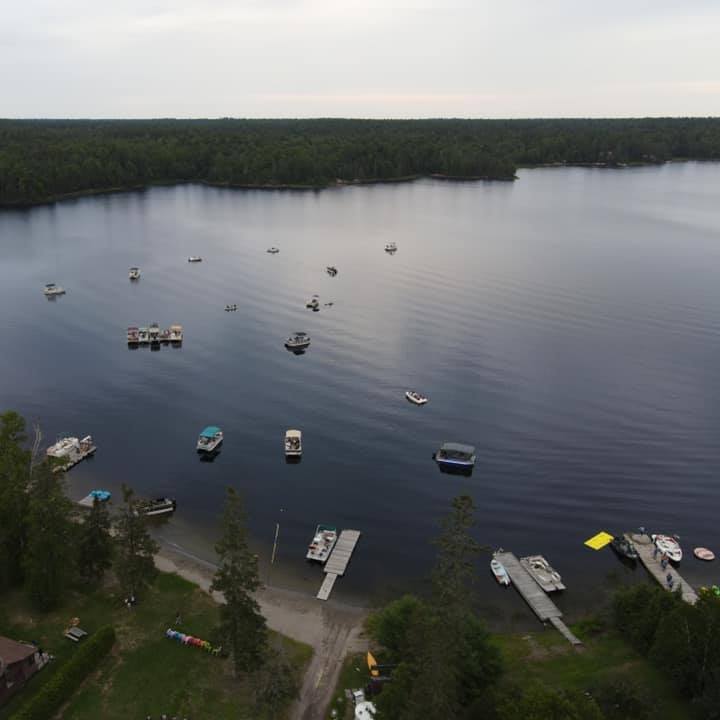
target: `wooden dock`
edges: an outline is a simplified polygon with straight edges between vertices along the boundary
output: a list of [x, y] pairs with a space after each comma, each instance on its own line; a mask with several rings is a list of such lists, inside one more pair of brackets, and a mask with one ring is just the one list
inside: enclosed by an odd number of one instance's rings
[[574, 646], [582, 645], [581, 641], [575, 636], [565, 624], [562, 619], [563, 614], [547, 595], [514, 554], [509, 552], [502, 551], [495, 554], [496, 559], [501, 562], [507, 571], [513, 584], [542, 623], [549, 622]]
[[320, 589], [316, 597], [322, 600], [328, 600], [336, 579], [344, 575], [353, 553], [361, 534], [358, 530], [342, 530], [333, 550], [324, 567], [325, 577]]
[[[655, 557], [655, 546], [649, 534], [633, 533], [626, 533], [625, 537], [633, 543], [644, 566], [649, 573], [661, 586], [670, 591], [676, 591], [679, 587], [682, 599], [690, 604], [695, 604], [699, 598], [692, 587], [669, 562], [664, 570], [660, 563], [661, 557], [659, 552]], [[668, 574], [673, 578], [672, 588], [668, 585], [667, 578]]]

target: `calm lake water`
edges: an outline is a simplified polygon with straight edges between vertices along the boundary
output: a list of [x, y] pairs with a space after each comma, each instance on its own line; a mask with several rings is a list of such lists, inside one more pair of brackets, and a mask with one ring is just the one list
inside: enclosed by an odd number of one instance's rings
[[[616, 579], [632, 575], [609, 551], [592, 552], [582, 542], [599, 530], [619, 531], [640, 526], [680, 535], [687, 555], [681, 570], [692, 582], [720, 582], [720, 563], [703, 565], [690, 556], [697, 544], [720, 550], [720, 212], [720, 165], [688, 163], [628, 170], [526, 169], [515, 183], [451, 183], [432, 181], [309, 192], [232, 191], [190, 185], [91, 198], [0, 214], [0, 405], [39, 422], [47, 445], [60, 433], [96, 437], [98, 455], [69, 472], [67, 485], [74, 499], [97, 486], [117, 492], [124, 481], [142, 495], [175, 495], [179, 511], [156, 531], [163, 540], [209, 559], [226, 485], [241, 489], [263, 565], [269, 559], [276, 523], [280, 523], [278, 558], [269, 581], [316, 592], [323, 574], [303, 561], [305, 548], [318, 521], [364, 532], [347, 576], [335, 586], [334, 599], [386, 596], [422, 581], [434, 556], [431, 540], [453, 496], [465, 491], [476, 499], [478, 541], [522, 554], [542, 553], [561, 571], [569, 589], [559, 603], [584, 607]], [[440, 473], [430, 456], [444, 440], [477, 445], [476, 471], [469, 479]], [[127, 349], [127, 325], [184, 325], [183, 348]], [[520, 600], [496, 587], [483, 559], [478, 584], [489, 613], [530, 616]], [[221, 454], [211, 463], [198, 461], [196, 435], [207, 423], [220, 425], [227, 436]], [[303, 429], [305, 454], [300, 465], [285, 465], [282, 434], [289, 426]], [[313, 346], [301, 357], [286, 352], [282, 342], [294, 329], [310, 332]], [[67, 295], [50, 303], [41, 292], [50, 280], [66, 287]], [[411, 406], [402, 395], [410, 387], [431, 397], [426, 407]], [[303, 306], [314, 293], [333, 305], [313, 314]], [[141, 266], [140, 282], [127, 280], [130, 265]], [[382, 250], [392, 240], [400, 247], [393, 257]], [[339, 267], [334, 279], [325, 274], [326, 264]], [[199, 265], [186, 262], [194, 253], [205, 258]], [[224, 313], [226, 303], [238, 303], [238, 312]]]

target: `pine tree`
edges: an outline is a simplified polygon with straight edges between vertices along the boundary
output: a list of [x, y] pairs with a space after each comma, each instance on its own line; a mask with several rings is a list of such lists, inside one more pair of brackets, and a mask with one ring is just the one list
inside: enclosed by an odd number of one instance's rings
[[95, 498], [90, 512], [79, 530], [78, 539], [78, 567], [80, 575], [84, 580], [92, 583], [101, 581], [105, 572], [111, 565], [113, 546], [110, 531], [111, 524], [110, 515], [106, 504]]
[[235, 675], [242, 671], [248, 672], [261, 665], [266, 652], [267, 642], [266, 625], [258, 604], [252, 594], [260, 587], [257, 558], [248, 548], [245, 515], [240, 497], [232, 488], [228, 488], [222, 524], [222, 536], [215, 548], [220, 560], [220, 565], [214, 577], [211, 590], [223, 593], [225, 602], [220, 607], [220, 630], [232, 657]]
[[123, 485], [123, 499], [125, 504], [116, 523], [116, 548], [115, 573], [123, 591], [127, 597], [136, 597], [153, 582], [157, 574], [153, 555], [159, 551], [159, 546], [151, 537], [148, 531], [146, 517], [137, 511], [136, 504], [133, 500], [133, 491]]
[[74, 529], [71, 519], [73, 507], [65, 495], [61, 477], [54, 473], [49, 463], [44, 462], [34, 468], [30, 488], [28, 520], [28, 539], [23, 561], [26, 589], [34, 606], [40, 610], [46, 611], [55, 608], [61, 601], [63, 593], [74, 573], [73, 553]]
[[29, 505], [29, 496], [27, 492], [30, 478], [30, 452], [22, 448], [26, 440], [24, 419], [14, 412], [6, 412], [0, 416], [0, 589], [4, 589], [20, 583], [23, 578], [22, 558], [27, 544], [27, 525]]

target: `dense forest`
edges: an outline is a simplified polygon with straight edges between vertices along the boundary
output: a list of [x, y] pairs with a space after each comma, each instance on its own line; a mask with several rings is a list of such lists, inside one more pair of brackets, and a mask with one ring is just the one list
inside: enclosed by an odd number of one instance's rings
[[251, 187], [279, 186], [320, 187], [346, 182], [371, 182], [433, 175], [454, 178], [514, 179], [517, 166], [548, 164], [589, 164], [607, 166], [661, 162], [675, 158], [720, 160], [720, 118], [669, 119], [469, 120], [235, 120], [0, 120], [0, 205], [33, 204], [72, 194], [188, 181]]

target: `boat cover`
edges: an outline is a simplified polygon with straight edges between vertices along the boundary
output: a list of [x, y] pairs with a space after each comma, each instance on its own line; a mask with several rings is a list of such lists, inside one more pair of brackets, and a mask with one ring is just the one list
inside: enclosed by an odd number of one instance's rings
[[465, 454], [471, 457], [475, 452], [475, 447], [473, 446], [456, 443], [449, 442], [447, 443], [443, 443], [441, 447], [441, 451], [459, 453]]
[[219, 433], [221, 432], [220, 428], [216, 426], [207, 426], [200, 434], [201, 437], [213, 438]]

